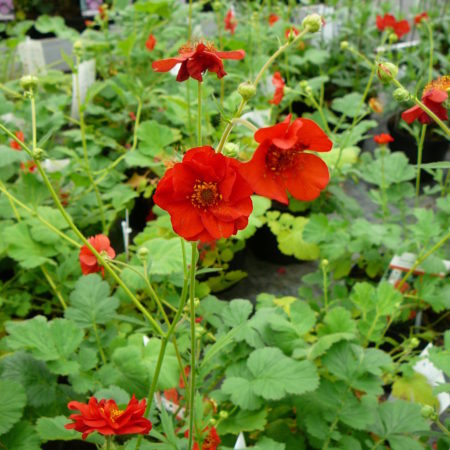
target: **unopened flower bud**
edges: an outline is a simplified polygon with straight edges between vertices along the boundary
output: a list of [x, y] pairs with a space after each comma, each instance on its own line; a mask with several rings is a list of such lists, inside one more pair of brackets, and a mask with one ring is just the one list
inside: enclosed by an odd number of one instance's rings
[[309, 32], [313, 33], [319, 31], [321, 28], [323, 24], [323, 17], [318, 14], [314, 13], [309, 15], [304, 18], [302, 22], [302, 26], [303, 28], [307, 28]]
[[206, 332], [206, 330], [203, 326], [196, 324], [195, 327], [195, 334], [197, 339], [201, 338]]
[[228, 418], [229, 414], [227, 411], [223, 410], [222, 409], [219, 413], [219, 417], [222, 419], [224, 419]]
[[413, 348], [417, 347], [420, 343], [419, 339], [415, 337], [414, 337], [410, 339], [409, 344], [410, 347]]
[[323, 259], [321, 262], [321, 264], [323, 268], [327, 268], [329, 264], [329, 261], [327, 259]]
[[25, 91], [32, 90], [37, 86], [38, 81], [37, 77], [36, 77], [32, 75], [24, 75], [20, 80], [20, 84], [21, 86]]
[[39, 148], [35, 148], [32, 153], [33, 159], [37, 161], [41, 161], [44, 157], [45, 153], [43, 149]]
[[428, 405], [424, 405], [421, 410], [421, 413], [424, 418], [427, 418], [432, 420], [436, 420], [438, 416], [435, 410], [432, 406]]
[[200, 306], [200, 299], [198, 298], [194, 298], [194, 305], [196, 309], [198, 306]]
[[139, 259], [143, 262], [146, 262], [148, 257], [149, 252], [148, 248], [144, 247], [140, 247], [137, 252], [137, 255]]
[[210, 421], [209, 421], [212, 426], [215, 426], [217, 423], [216, 419], [212, 418], [211, 417]]
[[81, 40], [77, 40], [73, 45], [73, 51], [76, 55], [80, 55], [82, 52], [83, 48], [83, 44]]
[[239, 153], [239, 145], [232, 143], [228, 143], [224, 145], [223, 154], [228, 157], [235, 158]]
[[253, 97], [256, 93], [256, 87], [253, 83], [247, 82], [242, 82], [238, 87], [238, 92], [242, 97], [245, 101]]
[[213, 5], [213, 9], [217, 11], [218, 10], [221, 8], [221, 2], [219, 0], [215, 0], [217, 1], [214, 1], [212, 7]]
[[380, 80], [384, 83], [388, 83], [395, 79], [398, 73], [398, 68], [395, 64], [388, 62], [381, 62], [383, 63], [378, 63], [377, 70], [377, 75]]
[[348, 41], [342, 41], [340, 44], [340, 46], [341, 50], [345, 50], [348, 49], [349, 45]]
[[390, 43], [394, 43], [398, 41], [398, 37], [395, 33], [391, 33], [388, 38]]
[[410, 95], [408, 91], [406, 89], [402, 88], [396, 88], [398, 89], [394, 90], [393, 95], [394, 99], [399, 102], [405, 102], [409, 100], [410, 99]]

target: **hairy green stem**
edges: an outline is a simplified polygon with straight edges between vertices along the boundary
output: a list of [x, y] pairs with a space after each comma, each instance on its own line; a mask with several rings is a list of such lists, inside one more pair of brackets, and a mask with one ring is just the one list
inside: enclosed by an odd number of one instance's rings
[[420, 191], [421, 168], [423, 149], [426, 132], [427, 126], [428, 125], [424, 124], [422, 126], [421, 133], [418, 145], [417, 162], [416, 188], [415, 207], [416, 205], [417, 208], [419, 199]]
[[94, 320], [93, 322], [93, 329], [97, 345], [102, 361], [103, 365], [106, 365], [107, 363], [106, 355], [105, 354], [103, 348], [101, 344], [100, 337], [98, 333], [98, 332], [97, 326]]
[[198, 80], [198, 95], [197, 116], [197, 144], [199, 148], [202, 144], [202, 82]]

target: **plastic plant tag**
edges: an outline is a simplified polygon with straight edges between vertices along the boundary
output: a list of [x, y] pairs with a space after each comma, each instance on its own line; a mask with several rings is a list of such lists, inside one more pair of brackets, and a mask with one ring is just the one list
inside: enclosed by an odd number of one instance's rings
[[3, 21], [14, 20], [15, 16], [14, 11], [14, 7], [13, 0], [0, 0], [0, 21]]
[[[435, 387], [446, 382], [445, 377], [443, 371], [438, 369], [428, 358], [429, 350], [434, 346], [430, 342], [420, 354], [420, 359], [413, 367], [414, 371], [423, 375], [427, 378], [429, 384], [433, 387]], [[440, 392], [437, 396], [440, 405], [439, 412], [440, 414], [446, 410], [450, 404], [450, 394], [444, 392]]]
[[132, 231], [131, 227], [129, 225], [129, 216], [128, 209], [126, 209], [126, 213], [125, 220], [121, 222], [122, 231], [123, 237], [124, 246], [127, 262], [129, 259], [129, 237]]
[[[80, 103], [83, 104], [85, 100], [87, 92], [90, 86], [94, 85], [96, 74], [96, 68], [95, 59], [82, 62], [79, 66], [78, 71], [79, 87]], [[72, 98], [71, 117], [79, 120], [79, 115], [77, 99], [76, 80], [75, 73], [72, 76]]]
[[80, 8], [83, 16], [86, 17], [90, 17], [95, 16], [98, 12], [98, 8], [103, 4], [103, 0], [80, 0]]
[[234, 450], [245, 449], [247, 448], [245, 440], [244, 435], [241, 431], [240, 434], [239, 434], [236, 442], [234, 448]]
[[70, 164], [70, 159], [66, 158], [58, 160], [45, 159], [42, 163], [42, 166], [46, 172], [51, 173], [58, 172], [62, 170]]
[[46, 74], [46, 70], [45, 67], [46, 65], [42, 43], [42, 42], [37, 40], [33, 40], [28, 37], [27, 36], [26, 40], [18, 45], [18, 51], [19, 55], [23, 68], [23, 75], [29, 75]]

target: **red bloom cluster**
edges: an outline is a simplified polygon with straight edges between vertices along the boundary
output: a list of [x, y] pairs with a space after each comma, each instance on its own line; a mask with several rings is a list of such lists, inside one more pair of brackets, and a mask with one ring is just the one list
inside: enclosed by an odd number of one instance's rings
[[146, 47], [148, 51], [153, 51], [153, 50], [155, 47], [157, 41], [153, 34], [150, 34], [145, 44]]
[[397, 21], [393, 15], [389, 14], [386, 14], [382, 17], [377, 14], [376, 21], [376, 25], [379, 30], [383, 31], [387, 28], [391, 29], [395, 33], [399, 39], [410, 31], [410, 26], [407, 20], [403, 20]]
[[313, 120], [299, 118], [290, 123], [291, 115], [289, 115], [285, 121], [274, 126], [260, 129], [255, 134], [254, 138], [260, 144], [249, 162], [243, 164], [240, 170], [242, 174], [257, 194], [268, 197], [283, 203], [288, 204], [287, 190], [295, 198], [299, 200], [308, 201], [315, 199], [326, 186], [329, 180], [329, 174], [327, 166], [318, 156], [304, 151], [311, 150], [319, 152], [326, 152], [331, 150], [333, 144], [320, 127]]
[[245, 50], [227, 51], [217, 51], [213, 44], [200, 42], [195, 45], [188, 44], [179, 50], [179, 56], [162, 60], [154, 61], [152, 65], [153, 70], [157, 72], [168, 72], [178, 64], [181, 64], [176, 80], [179, 82], [185, 81], [190, 77], [198, 81], [203, 81], [202, 75], [206, 70], [216, 73], [218, 78], [223, 78], [226, 74], [223, 65], [222, 59], [229, 59], [240, 60], [245, 57]]
[[[220, 438], [217, 433], [216, 427], [211, 427], [207, 426], [203, 431], [204, 434], [207, 433], [201, 445], [201, 449], [196, 441], [193, 446], [193, 450], [216, 450], [218, 446], [221, 442]], [[185, 437], [189, 437], [189, 431], [185, 431]]]
[[272, 26], [278, 21], [280, 20], [280, 17], [278, 15], [271, 13], [268, 19], [268, 22], [271, 27]]
[[[80, 250], [79, 257], [80, 264], [82, 272], [85, 275], [93, 273], [100, 272], [104, 275], [104, 267], [99, 265], [96, 256], [92, 252], [87, 245], [83, 245]], [[104, 253], [110, 258], [114, 258], [116, 254], [114, 249], [111, 246], [108, 237], [101, 234], [97, 235], [89, 238], [88, 241], [94, 248], [98, 253]]]
[[275, 91], [274, 94], [273, 99], [269, 101], [269, 103], [277, 105], [282, 101], [284, 94], [284, 90], [285, 84], [281, 76], [280, 72], [275, 72], [272, 78], [272, 83], [275, 87]]
[[421, 23], [422, 20], [428, 20], [429, 18], [427, 12], [423, 12], [415, 16], [414, 21], [415, 24], [417, 24]]
[[206, 242], [229, 237], [247, 226], [249, 216], [252, 210], [252, 204], [251, 195], [253, 191], [239, 171], [241, 163], [236, 160], [217, 153], [209, 145], [191, 149], [185, 154], [182, 162], [176, 164], [165, 173], [164, 177], [160, 180], [153, 198], [155, 203], [170, 214], [173, 228], [176, 233], [188, 240]]
[[[17, 141], [13, 140], [10, 140], [10, 146], [12, 149], [20, 151], [21, 150], [21, 146], [20, 145]], [[16, 137], [19, 141], [24, 142], [25, 140], [24, 133], [21, 131], [16, 131], [15, 134]]]
[[382, 133], [378, 135], [373, 136], [375, 137], [373, 138], [376, 143], [382, 145], [387, 144], [394, 141], [393, 137], [390, 134]]
[[31, 160], [29, 160], [25, 162], [26, 163], [22, 162], [20, 164], [20, 169], [25, 172], [33, 173], [36, 171], [37, 167], [35, 163]]
[[[423, 104], [427, 107], [440, 119], [445, 121], [448, 120], [447, 109], [442, 105], [448, 99], [448, 90], [450, 90], [450, 76], [444, 76], [432, 81], [426, 86], [423, 92], [421, 100]], [[416, 105], [402, 113], [402, 118], [409, 124], [418, 119], [423, 124], [431, 124], [433, 120], [420, 106]]]
[[296, 27], [292, 26], [292, 27], [286, 29], [285, 32], [285, 38], [288, 39], [291, 32], [294, 36], [298, 36], [299, 32], [299, 31]]
[[232, 9], [230, 9], [227, 13], [224, 20], [225, 26], [225, 30], [231, 31], [230, 32], [230, 34], [233, 35], [237, 26], [237, 21], [234, 14]]
[[68, 403], [69, 410], [78, 410], [81, 414], [73, 414], [69, 417], [73, 422], [65, 425], [65, 429], [74, 429], [79, 432], [83, 433], [81, 438], [85, 439], [91, 433], [96, 431], [103, 435], [145, 434], [149, 433], [152, 427], [151, 421], [143, 417], [146, 409], [146, 401], [145, 399], [140, 402], [133, 395], [125, 410], [120, 410], [114, 400], [106, 400], [102, 399], [99, 403], [95, 397], [91, 397], [88, 404], [72, 401]]

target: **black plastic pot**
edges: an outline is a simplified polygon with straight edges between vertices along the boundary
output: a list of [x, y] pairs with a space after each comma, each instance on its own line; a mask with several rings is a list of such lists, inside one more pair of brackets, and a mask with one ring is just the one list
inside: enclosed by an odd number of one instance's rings
[[96, 445], [89, 443], [81, 441], [50, 441], [44, 444], [40, 447], [44, 450], [93, 450], [97, 448]]

